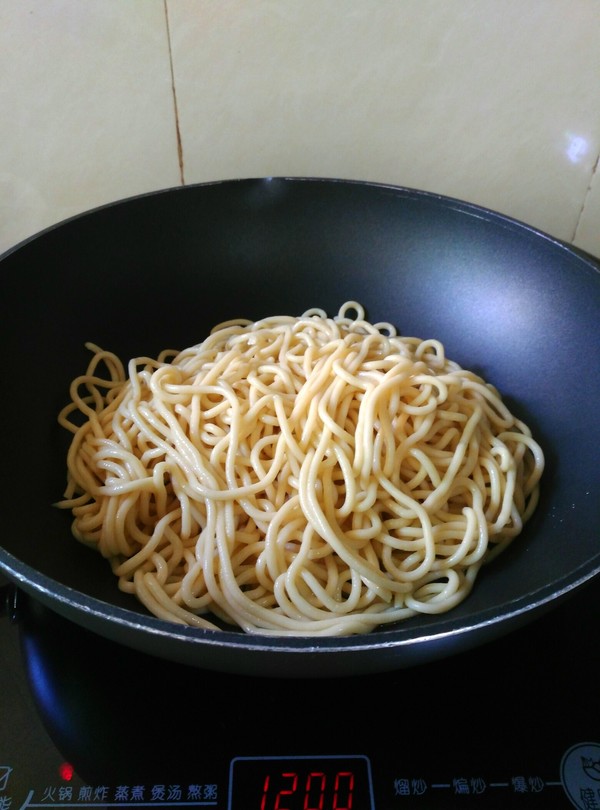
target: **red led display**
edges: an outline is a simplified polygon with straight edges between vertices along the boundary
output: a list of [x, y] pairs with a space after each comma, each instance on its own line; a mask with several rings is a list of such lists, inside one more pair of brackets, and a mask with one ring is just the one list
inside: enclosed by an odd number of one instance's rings
[[228, 810], [373, 810], [371, 775], [367, 757], [357, 756], [337, 757], [333, 756], [317, 757], [294, 757], [241, 757], [232, 761], [230, 771], [230, 792]]

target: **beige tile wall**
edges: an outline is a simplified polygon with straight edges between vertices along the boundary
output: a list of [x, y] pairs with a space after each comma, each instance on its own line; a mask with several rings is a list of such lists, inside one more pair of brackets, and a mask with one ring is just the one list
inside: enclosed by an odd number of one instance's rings
[[97, 205], [159, 188], [233, 177], [301, 175], [364, 179], [420, 188], [464, 199], [500, 211], [600, 256], [600, 0], [84, 0], [0, 0], [0, 253], [44, 227]]

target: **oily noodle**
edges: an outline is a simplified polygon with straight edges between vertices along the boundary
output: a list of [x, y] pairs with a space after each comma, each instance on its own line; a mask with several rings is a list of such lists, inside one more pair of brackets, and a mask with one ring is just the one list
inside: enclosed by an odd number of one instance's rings
[[287, 635], [344, 635], [363, 632], [420, 613], [441, 613], [455, 607], [470, 592], [481, 564], [509, 544], [535, 509], [544, 457], [528, 428], [508, 411], [495, 388], [446, 358], [440, 341], [398, 337], [391, 324], [370, 324], [360, 304], [348, 301], [332, 319], [316, 308], [298, 317], [274, 317], [255, 322], [239, 320], [218, 325], [204, 342], [180, 352], [165, 351], [156, 359], [131, 359], [126, 372], [116, 355], [87, 343], [94, 354], [86, 374], [72, 382], [71, 401], [58, 418], [74, 435], [68, 456], [68, 488], [59, 506], [72, 510], [74, 535], [109, 559], [122, 590], [134, 594], [157, 617], [202, 628], [217, 628], [203, 613], [252, 633]]

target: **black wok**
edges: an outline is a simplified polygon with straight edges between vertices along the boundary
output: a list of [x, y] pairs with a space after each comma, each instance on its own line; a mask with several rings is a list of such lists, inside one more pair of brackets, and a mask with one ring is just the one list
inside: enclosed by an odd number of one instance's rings
[[[2, 389], [1, 414], [3, 431], [1, 568], [23, 591], [77, 624], [128, 646], [165, 658], [213, 670], [268, 676], [334, 676], [385, 671], [431, 661], [495, 639], [541, 615], [600, 573], [600, 338], [600, 263], [525, 225], [479, 207], [428, 193], [360, 182], [271, 178], [207, 184], [163, 191], [113, 204], [68, 220], [19, 245], [1, 258]], [[165, 347], [183, 348], [198, 342], [216, 322], [235, 316], [255, 318], [277, 313], [297, 314], [316, 305], [333, 313], [347, 298], [363, 302], [372, 321], [393, 321], [404, 335], [441, 338], [450, 357], [484, 375], [501, 390], [513, 411], [527, 421], [546, 451], [547, 464], [539, 509], [517, 542], [482, 573], [470, 598], [449, 614], [414, 619], [368, 636], [317, 640], [276, 638], [182, 628], [151, 617], [132, 598], [120, 593], [106, 561], [71, 538], [69, 516], [51, 506], [63, 493], [68, 438], [55, 419], [66, 399], [69, 383], [86, 366], [88, 339], [124, 357], [155, 354]]]

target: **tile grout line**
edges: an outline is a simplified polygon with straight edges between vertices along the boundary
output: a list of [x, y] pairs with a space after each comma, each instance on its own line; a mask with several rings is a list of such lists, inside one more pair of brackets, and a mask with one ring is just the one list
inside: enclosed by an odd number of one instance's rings
[[167, 0], [163, 0], [168, 47], [171, 83], [175, 121], [178, 160], [180, 180], [181, 186], [185, 185], [183, 150], [179, 120], [177, 97], [175, 86], [175, 81], [173, 59]]
[[573, 245], [576, 241], [588, 198], [589, 198], [596, 173], [600, 170], [600, 152], [599, 152], [592, 170], [588, 186], [584, 195], [583, 200], [572, 235], [571, 242]]

